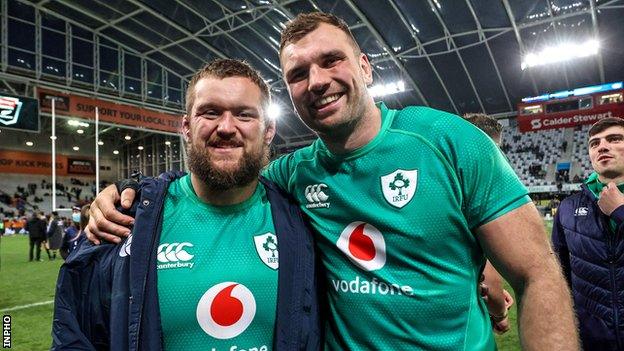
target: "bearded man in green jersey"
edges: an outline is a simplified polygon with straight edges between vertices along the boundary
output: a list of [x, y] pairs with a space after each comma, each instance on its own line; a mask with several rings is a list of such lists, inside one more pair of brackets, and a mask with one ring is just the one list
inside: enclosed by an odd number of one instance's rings
[[[315, 230], [315, 240], [326, 275], [327, 297], [326, 348], [333, 350], [494, 350], [495, 346], [487, 310], [477, 291], [479, 276], [487, 256], [513, 287], [519, 300], [519, 327], [522, 346], [530, 350], [578, 350], [578, 339], [569, 293], [547, 239], [541, 219], [523, 187], [499, 150], [489, 138], [461, 117], [424, 107], [408, 107], [402, 110], [391, 110], [382, 103], [376, 104], [366, 89], [372, 82], [372, 67], [344, 22], [332, 15], [320, 13], [298, 15], [283, 31], [280, 46], [280, 60], [285, 82], [298, 115], [319, 137], [312, 145], [280, 158], [268, 166], [263, 174], [295, 196]], [[112, 187], [99, 197], [108, 202], [104, 216], [112, 220], [112, 199], [120, 197]], [[124, 234], [124, 228], [110, 226], [113, 234]]]
[[53, 349], [161, 350], [318, 350], [320, 346], [312, 236], [297, 207], [274, 183], [258, 176], [268, 159], [268, 148], [275, 133], [275, 121], [268, 118], [269, 88], [257, 72], [243, 61], [220, 59], [209, 63], [192, 78], [187, 93], [187, 113], [182, 119], [182, 133], [187, 145], [190, 174], [167, 172], [156, 178], [145, 178], [140, 185], [140, 200], [136, 209], [136, 222], [131, 235], [123, 244], [94, 246], [84, 240], [68, 258], [59, 273], [53, 328]]

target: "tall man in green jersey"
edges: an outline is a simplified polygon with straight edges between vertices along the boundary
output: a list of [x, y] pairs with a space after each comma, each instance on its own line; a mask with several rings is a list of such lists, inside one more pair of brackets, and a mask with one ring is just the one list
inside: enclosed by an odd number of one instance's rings
[[[531, 350], [578, 350], [578, 340], [569, 294], [538, 214], [526, 192], [500, 152], [489, 138], [458, 116], [422, 107], [391, 110], [382, 103], [376, 105], [366, 88], [372, 81], [372, 67], [343, 21], [329, 14], [313, 13], [298, 16], [283, 30], [280, 48], [280, 60], [285, 81], [298, 115], [320, 137], [312, 145], [276, 160], [263, 173], [296, 197], [314, 227], [319, 254], [326, 271], [327, 299], [326, 348], [335, 350], [495, 350], [487, 309], [477, 293], [479, 274], [487, 256], [511, 283], [519, 299], [519, 327], [523, 348]], [[111, 203], [98, 213], [123, 225], [132, 219], [113, 214]], [[128, 230], [107, 222], [96, 230], [121, 235]], [[118, 197], [110, 187], [97, 201]]]

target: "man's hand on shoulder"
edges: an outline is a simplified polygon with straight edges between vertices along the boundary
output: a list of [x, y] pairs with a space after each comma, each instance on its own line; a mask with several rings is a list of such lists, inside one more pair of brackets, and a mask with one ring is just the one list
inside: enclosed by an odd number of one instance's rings
[[[110, 185], [99, 193], [96, 198], [91, 204], [89, 214], [90, 214], [89, 223], [85, 231], [89, 240], [95, 244], [100, 244], [100, 240], [103, 240], [115, 243], [121, 242], [121, 237], [127, 237], [130, 233], [130, 228], [134, 223], [134, 219], [119, 212], [115, 206], [121, 203], [122, 208], [129, 209], [133, 202], [136, 195], [136, 186], [131, 186], [119, 188], [117, 185]], [[122, 191], [120, 196], [118, 190]]]
[[597, 203], [602, 212], [608, 216], [612, 214], [615, 209], [623, 205], [624, 205], [624, 194], [622, 194], [614, 182], [609, 182], [603, 189], [600, 194], [600, 197]]

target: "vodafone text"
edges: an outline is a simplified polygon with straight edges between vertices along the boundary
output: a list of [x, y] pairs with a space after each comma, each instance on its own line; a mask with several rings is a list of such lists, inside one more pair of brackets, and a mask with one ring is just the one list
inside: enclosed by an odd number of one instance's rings
[[[227, 350], [232, 351], [268, 351], [268, 347], [265, 345], [263, 345], [259, 347], [251, 347], [246, 349], [242, 348], [240, 348], [236, 345], [233, 345]], [[212, 347], [211, 350], [212, 351], [220, 351], [216, 348]]]
[[414, 294], [411, 286], [406, 285], [400, 286], [399, 284], [391, 283], [389, 284], [374, 278], [370, 281], [363, 279], [357, 276], [354, 279], [349, 281], [345, 280], [336, 280], [332, 279], [332, 285], [336, 292], [348, 292], [356, 294], [369, 294], [392, 295], [406, 295], [410, 296]]

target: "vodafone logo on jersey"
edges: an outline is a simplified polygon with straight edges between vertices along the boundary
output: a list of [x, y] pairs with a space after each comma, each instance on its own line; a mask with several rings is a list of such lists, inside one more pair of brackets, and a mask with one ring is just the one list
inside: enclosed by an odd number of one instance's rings
[[340, 251], [346, 254], [349, 259], [360, 268], [369, 271], [377, 270], [383, 267], [386, 261], [386, 249], [384, 237], [378, 229], [368, 223], [357, 221], [349, 224], [342, 232], [336, 244]]
[[237, 282], [224, 282], [213, 286], [205, 292], [198, 303], [196, 312], [197, 320], [201, 328], [209, 335], [218, 339], [228, 339], [233, 338], [241, 334], [250, 325], [254, 318], [256, 311], [256, 303], [253, 295], [247, 287]]

